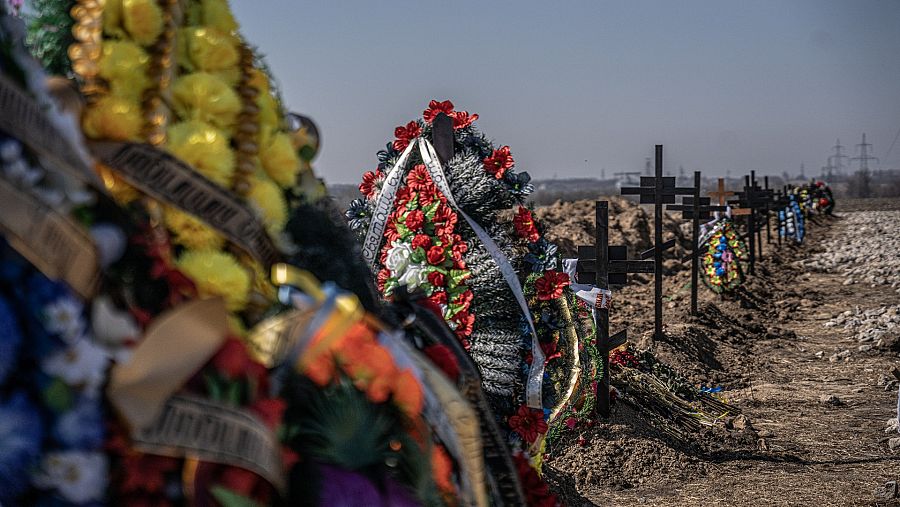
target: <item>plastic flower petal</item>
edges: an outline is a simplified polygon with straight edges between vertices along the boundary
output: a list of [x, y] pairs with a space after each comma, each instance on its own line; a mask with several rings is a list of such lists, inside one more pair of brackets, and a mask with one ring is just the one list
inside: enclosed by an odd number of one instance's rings
[[167, 148], [170, 152], [192, 166], [213, 182], [226, 187], [230, 186], [235, 166], [235, 158], [224, 133], [210, 125], [199, 121], [187, 121], [171, 126], [168, 133], [169, 141]]
[[44, 372], [51, 376], [58, 378], [71, 387], [80, 389], [85, 396], [94, 397], [98, 392], [100, 387], [104, 381], [106, 369], [110, 356], [106, 350], [96, 345], [89, 339], [81, 339], [73, 346], [67, 349], [63, 349], [43, 360], [41, 367]]
[[82, 125], [87, 136], [94, 139], [102, 139], [116, 141], [129, 141], [138, 140], [144, 123], [142, 118], [140, 105], [135, 101], [110, 95], [100, 99], [86, 110], [82, 121]]
[[239, 60], [239, 55], [233, 38], [213, 28], [202, 27], [186, 28], [185, 41], [188, 45], [188, 54], [196, 69], [210, 72], [235, 67]]
[[196, 217], [172, 207], [166, 207], [164, 215], [166, 225], [173, 234], [172, 241], [194, 250], [202, 250], [206, 249], [213, 250], [221, 248], [225, 240], [218, 232]]
[[175, 112], [183, 119], [194, 119], [206, 122], [224, 130], [229, 130], [235, 123], [237, 115], [241, 108], [241, 103], [237, 94], [220, 78], [209, 73], [197, 72], [182, 77], [176, 80], [172, 88]]
[[238, 24], [235, 19], [226, 0], [202, 0], [201, 3], [203, 15], [203, 24], [213, 27], [224, 33], [230, 33], [238, 30]]
[[148, 87], [149, 83], [146, 73], [149, 57], [145, 51], [138, 45], [127, 41], [108, 41], [103, 43], [101, 56], [99, 64], [99, 75], [109, 82], [113, 94], [135, 100], [139, 100], [142, 92]]
[[158, 4], [155, 0], [122, 0], [122, 22], [125, 28], [135, 41], [144, 46], [150, 46], [156, 41], [162, 32], [163, 28], [162, 12]]
[[299, 170], [299, 157], [292, 144], [290, 138], [287, 134], [280, 132], [268, 137], [266, 145], [261, 147], [260, 158], [261, 163], [268, 176], [282, 187], [292, 187], [296, 182], [296, 177]]
[[41, 488], [54, 490], [64, 499], [77, 504], [103, 500], [106, 489], [108, 478], [108, 462], [104, 454], [98, 452], [90, 453], [75, 451], [48, 453], [41, 464], [40, 470], [35, 477], [35, 484]]
[[211, 297], [220, 296], [225, 299], [227, 308], [231, 311], [240, 311], [246, 306], [251, 282], [249, 273], [239, 264], [236, 258], [227, 253], [218, 251], [205, 250], [203, 251], [188, 251], [182, 254], [176, 263], [178, 268], [195, 283], [198, 292], [201, 297]]
[[250, 192], [247, 197], [252, 204], [254, 208], [258, 210], [269, 233], [275, 235], [282, 230], [287, 220], [288, 213], [287, 204], [281, 189], [275, 183], [263, 177], [257, 177], [252, 180]]

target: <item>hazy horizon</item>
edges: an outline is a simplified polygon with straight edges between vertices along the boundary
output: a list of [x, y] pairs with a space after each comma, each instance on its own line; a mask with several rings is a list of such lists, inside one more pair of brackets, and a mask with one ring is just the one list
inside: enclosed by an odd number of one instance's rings
[[352, 183], [377, 164], [375, 153], [393, 138], [393, 128], [419, 116], [431, 98], [452, 100], [458, 108], [482, 115], [477, 125], [497, 143], [510, 145], [519, 170], [529, 171], [536, 179], [610, 176], [617, 171], [641, 171], [655, 144], [664, 144], [667, 172], [702, 170], [707, 176], [743, 173], [753, 168], [760, 174], [797, 173], [803, 161], [808, 175], [818, 175], [838, 137], [851, 157], [863, 131], [881, 161], [872, 168], [900, 168], [900, 140], [884, 158], [900, 128], [900, 0], [809, 0], [741, 2], [682, 1], [562, 2], [552, 10], [547, 2], [368, 2], [357, 0], [299, 3], [285, 0], [231, 1], [245, 37], [265, 55], [278, 80], [288, 108], [312, 116], [322, 131], [323, 147], [314, 167], [330, 183]]

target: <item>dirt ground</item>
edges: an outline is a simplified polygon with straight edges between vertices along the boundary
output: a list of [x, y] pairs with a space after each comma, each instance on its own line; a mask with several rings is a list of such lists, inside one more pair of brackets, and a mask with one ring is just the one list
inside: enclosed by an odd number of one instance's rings
[[[764, 257], [757, 265], [757, 274], [733, 298], [723, 298], [700, 286], [700, 316], [689, 316], [689, 272], [674, 266], [665, 281], [665, 340], [652, 340], [652, 284], [634, 284], [616, 293], [611, 332], [627, 327], [631, 342], [652, 350], [697, 385], [722, 387], [721, 397], [736, 406], [745, 417], [704, 433], [678, 438], [620, 402], [609, 421], [598, 421], [577, 429], [553, 449], [545, 468], [546, 477], [568, 505], [893, 505], [900, 506], [900, 499], [880, 500], [875, 491], [889, 481], [900, 481], [900, 450], [890, 451], [888, 441], [899, 434], [884, 431], [889, 419], [896, 416], [897, 388], [890, 371], [900, 366], [900, 325], [886, 323], [887, 339], [861, 351], [857, 337], [840, 326], [824, 326], [845, 311], [880, 309], [900, 304], [900, 293], [886, 285], [845, 284], [845, 277], [833, 272], [809, 272], [798, 261], [824, 251], [827, 238], [860, 234], [846, 225], [848, 214], [866, 211], [845, 211], [832, 218], [822, 217], [808, 227], [807, 241], [799, 246], [764, 245]], [[560, 237], [567, 209], [563, 206], [544, 215], [545, 225]], [[900, 209], [900, 201], [855, 203], [851, 209]], [[579, 244], [584, 231], [576, 231], [570, 243]], [[570, 203], [581, 211], [590, 205]]]

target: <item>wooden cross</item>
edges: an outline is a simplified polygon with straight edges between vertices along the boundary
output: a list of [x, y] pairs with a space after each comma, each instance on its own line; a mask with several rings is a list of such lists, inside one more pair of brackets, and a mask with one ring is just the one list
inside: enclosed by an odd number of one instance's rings
[[692, 221], [692, 248], [690, 257], [692, 261], [691, 270], [691, 315], [698, 315], [698, 284], [700, 247], [699, 243], [700, 225], [700, 219], [708, 220], [711, 216], [711, 212], [718, 211], [724, 211], [728, 208], [722, 205], [716, 206], [710, 206], [710, 197], [700, 197], [701, 175], [700, 171], [694, 171], [694, 195], [683, 197], [681, 205], [668, 205], [667, 210], [682, 211], [682, 219]]
[[717, 178], [717, 191], [708, 193], [709, 196], [717, 199], [719, 206], [725, 206], [727, 198], [735, 195], [735, 193], [730, 191], [725, 191], [725, 182], [724, 178]]
[[735, 194], [737, 198], [729, 203], [735, 204], [748, 211], [742, 214], [747, 215], [747, 229], [749, 241], [749, 271], [751, 275], [755, 274], [755, 266], [757, 247], [757, 217], [756, 210], [764, 207], [768, 201], [768, 194], [756, 184], [755, 177], [755, 171], [751, 171], [751, 174], [745, 176], [745, 181], [744, 190]]
[[[607, 289], [611, 286], [619, 286], [627, 284], [627, 273], [653, 272], [653, 263], [645, 261], [627, 261], [627, 248], [623, 246], [609, 246], [608, 241], [608, 222], [609, 218], [607, 201], [595, 201], [595, 244], [591, 246], [579, 246], [576, 273], [580, 283], [591, 283], [598, 288]], [[603, 363], [602, 375], [597, 395], [597, 412], [604, 417], [608, 417], [610, 413], [610, 400], [609, 353], [626, 342], [627, 336], [625, 329], [610, 337], [609, 330], [609, 312], [607, 308], [597, 308], [594, 312], [597, 335], [597, 344]]]
[[674, 242], [663, 243], [663, 205], [668, 204], [675, 204], [676, 195], [694, 195], [694, 188], [676, 187], [675, 177], [663, 177], [663, 145], [655, 145], [655, 176], [640, 177], [640, 187], [621, 187], [621, 195], [640, 195], [640, 204], [654, 204], [654, 248], [643, 253], [654, 256], [654, 281], [655, 285], [654, 296], [654, 318], [655, 324], [654, 339], [663, 339], [662, 322], [662, 308], [663, 276], [662, 259], [663, 251], [668, 247], [674, 246]]

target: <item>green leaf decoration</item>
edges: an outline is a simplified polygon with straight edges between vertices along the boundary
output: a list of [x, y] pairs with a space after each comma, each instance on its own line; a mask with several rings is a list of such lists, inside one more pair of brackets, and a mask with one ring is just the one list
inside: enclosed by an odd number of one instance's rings
[[216, 485], [211, 488], [210, 491], [215, 500], [223, 507], [263, 507], [263, 505], [258, 503], [253, 500], [222, 486]]

